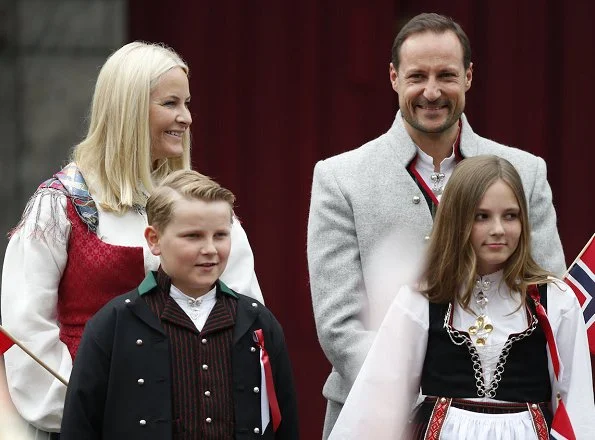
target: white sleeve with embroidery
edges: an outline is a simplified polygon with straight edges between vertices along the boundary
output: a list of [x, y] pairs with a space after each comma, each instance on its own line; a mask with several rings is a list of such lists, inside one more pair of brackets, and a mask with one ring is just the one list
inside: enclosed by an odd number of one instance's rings
[[405, 285], [400, 290], [390, 307], [380, 327], [369, 352], [349, 394], [328, 440], [391, 439], [400, 439], [405, 431], [414, 404], [419, 395], [421, 375], [425, 358], [428, 334], [429, 310], [427, 299]]
[[[35, 354], [67, 380], [72, 370], [72, 359], [66, 345], [60, 341], [57, 320], [57, 302], [59, 282], [67, 261], [67, 245], [70, 228], [65, 209], [66, 197], [55, 190], [48, 189], [38, 193], [23, 224], [10, 240], [6, 250], [2, 275], [1, 310], [3, 327]], [[6, 375], [11, 398], [22, 417], [36, 427], [46, 431], [59, 432], [61, 423], [66, 387], [16, 345], [5, 353]], [[56, 226], [53, 231], [45, 229], [50, 225]]]
[[237, 292], [251, 297], [259, 301], [264, 304], [264, 300], [254, 269], [254, 257], [246, 234], [238, 219], [234, 217], [231, 232], [231, 250], [226, 268], [221, 276], [221, 280], [229, 287]]

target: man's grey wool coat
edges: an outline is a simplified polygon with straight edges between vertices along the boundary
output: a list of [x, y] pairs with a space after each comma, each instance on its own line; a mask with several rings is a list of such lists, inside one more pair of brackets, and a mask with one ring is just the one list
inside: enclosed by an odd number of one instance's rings
[[[329, 402], [325, 424], [326, 435], [332, 426], [363, 362], [377, 328], [390, 302], [370, 302], [370, 287], [377, 283], [378, 270], [374, 255], [387, 237], [398, 237], [394, 243], [409, 243], [407, 247], [391, 246], [389, 250], [401, 261], [407, 261], [412, 250], [418, 251], [423, 248], [433, 224], [431, 213], [422, 193], [406, 168], [416, 155], [416, 147], [406, 130], [399, 111], [389, 131], [361, 147], [318, 162], [314, 170], [308, 228], [307, 251], [312, 299], [319, 341], [333, 368], [322, 391]], [[552, 202], [552, 193], [546, 177], [546, 165], [544, 160], [527, 152], [500, 144], [476, 135], [463, 114], [460, 148], [463, 157], [491, 154], [504, 158], [513, 164], [521, 176], [529, 208], [533, 257], [541, 265], [559, 276], [565, 271], [565, 260], [556, 225], [556, 216]], [[399, 286], [383, 286], [395, 294]]]

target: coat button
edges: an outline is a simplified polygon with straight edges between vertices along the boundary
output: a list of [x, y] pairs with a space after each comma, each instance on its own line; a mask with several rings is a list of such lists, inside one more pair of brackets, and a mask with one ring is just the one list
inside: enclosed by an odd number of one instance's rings
[[206, 397], [210, 397], [211, 396], [211, 392], [207, 390], [207, 391], [204, 392], [204, 394]]
[[250, 351], [254, 353], [255, 351], [256, 353], [256, 348], [255, 347], [251, 347]]
[[212, 421], [213, 420], [209, 417], [208, 417], [205, 419], [206, 423], [210, 424]]
[[144, 385], [144, 379], [140, 378], [137, 381], [138, 385], [140, 386]]
[[256, 302], [254, 302], [250, 305], [252, 305], [252, 307], [256, 308], [258, 305]]
[[205, 338], [204, 337], [201, 341], [201, 342], [203, 345], [207, 344], [207, 339]]
[[129, 299], [125, 299], [125, 303], [128, 304], [132, 301]]
[[260, 433], [260, 429], [257, 427], [256, 428], [255, 427], [253, 431], [255, 434], [259, 434]]
[[258, 387], [254, 387], [253, 390], [254, 393], [259, 393], [260, 389]]
[[202, 369], [206, 371], [207, 369], [208, 371], [208, 366], [207, 364], [203, 364], [202, 367]]
[[146, 420], [142, 419], [140, 420], [139, 421], [139, 425], [144, 426], [147, 424]]
[[136, 341], [136, 345], [139, 346], [143, 345], [143, 340], [141, 339], [137, 339]]
[[420, 197], [418, 196], [414, 196], [412, 199], [413, 203], [415, 204], [419, 204], [420, 202]]

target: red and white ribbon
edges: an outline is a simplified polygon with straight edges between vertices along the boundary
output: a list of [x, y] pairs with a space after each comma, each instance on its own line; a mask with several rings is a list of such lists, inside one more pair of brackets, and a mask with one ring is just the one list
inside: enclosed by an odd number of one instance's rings
[[[561, 367], [559, 354], [553, 331], [545, 310], [541, 304], [538, 290], [535, 285], [531, 285], [527, 291], [535, 303], [538, 320], [545, 334], [548, 348], [554, 372], [556, 386], [559, 379]], [[557, 393], [557, 405], [552, 422], [550, 435], [554, 439], [576, 440], [573, 428], [560, 393]]]
[[[264, 335], [262, 329], [259, 329], [254, 332], [257, 344], [260, 349], [260, 357], [262, 368], [264, 371], [265, 382], [261, 388], [266, 388], [266, 395], [268, 398], [273, 424], [273, 429], [276, 433], [281, 421], [281, 414], [275, 390], [271, 366], [269, 357], [265, 347]], [[263, 424], [262, 428], [263, 433], [266, 428]]]

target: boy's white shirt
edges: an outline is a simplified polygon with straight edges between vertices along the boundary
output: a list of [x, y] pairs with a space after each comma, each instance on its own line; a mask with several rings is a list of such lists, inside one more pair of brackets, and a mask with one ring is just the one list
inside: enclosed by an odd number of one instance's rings
[[[72, 360], [66, 345], [60, 340], [57, 313], [58, 286], [67, 263], [67, 242], [70, 231], [70, 224], [66, 215], [66, 197], [60, 194], [59, 201], [63, 209], [58, 209], [52, 218], [50, 198], [38, 196], [30, 217], [11, 239], [6, 250], [3, 269], [1, 299], [3, 327], [64, 378], [68, 379], [72, 369]], [[59, 432], [62, 416], [66, 387], [15, 345], [4, 354], [8, 386], [12, 400], [22, 417], [37, 428], [52, 432]], [[143, 247], [145, 272], [158, 269], [159, 258], [153, 255], [147, 247], [143, 233], [147, 223], [146, 216], [133, 210], [120, 215], [102, 210], [97, 202], [99, 219], [98, 237], [106, 243], [123, 246]], [[246, 234], [238, 220], [234, 219], [231, 231], [232, 247], [226, 269], [220, 279], [233, 290], [264, 302], [254, 270], [254, 259]], [[30, 237], [35, 223], [35, 213], [40, 213], [36, 223], [42, 228], [51, 221], [58, 221], [58, 237], [62, 231], [66, 241], [46, 241]]]
[[216, 288], [214, 288], [199, 298], [194, 298], [185, 294], [179, 289], [172, 284], [170, 288], [170, 295], [174, 300], [186, 314], [198, 330], [201, 332], [216, 302]]

